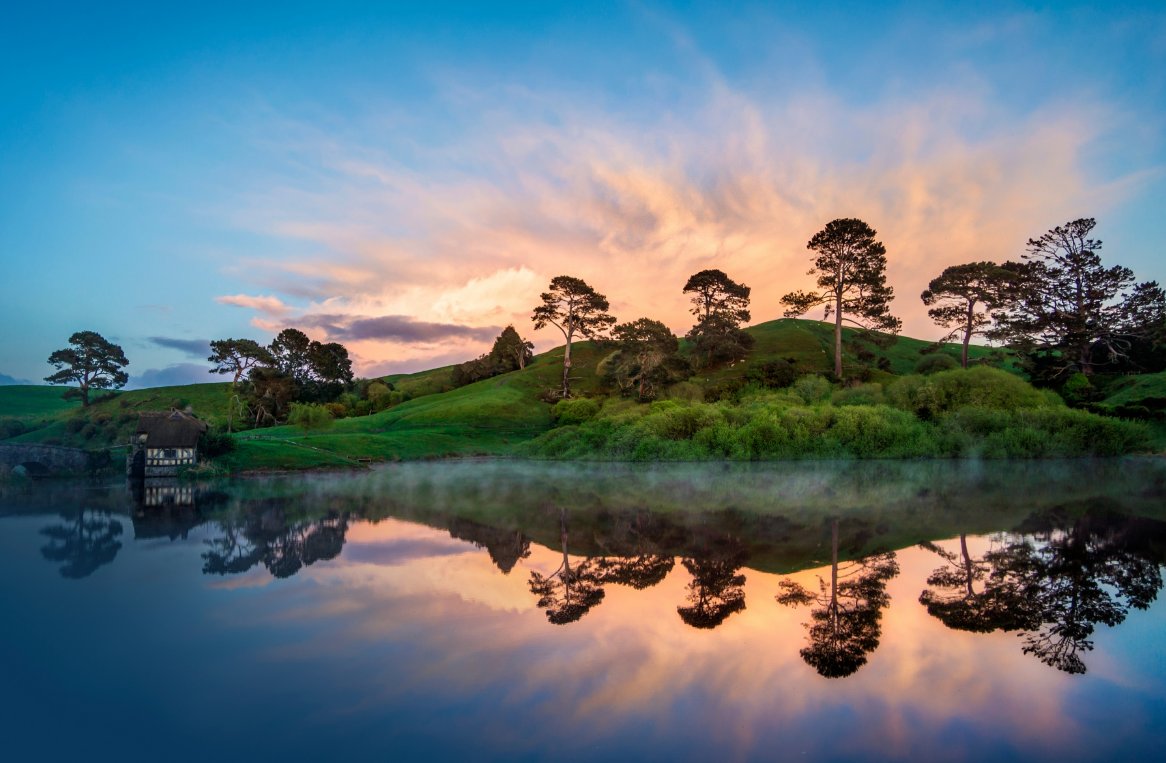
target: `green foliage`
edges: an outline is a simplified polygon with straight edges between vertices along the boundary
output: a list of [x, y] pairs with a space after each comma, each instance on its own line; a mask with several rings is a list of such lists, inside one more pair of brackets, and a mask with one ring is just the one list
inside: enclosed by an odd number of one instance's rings
[[1067, 379], [1061, 389], [1061, 395], [1065, 401], [1073, 405], [1081, 405], [1095, 399], [1097, 392], [1090, 380], [1084, 373], [1076, 372]]
[[929, 376], [904, 376], [885, 388], [886, 398], [891, 405], [910, 412], [926, 420], [966, 406], [971, 406], [1010, 410], [1045, 407], [1050, 405], [1049, 398], [1018, 377], [1000, 370], [981, 366], [968, 369], [957, 369], [935, 373]]
[[552, 408], [552, 418], [557, 426], [579, 424], [592, 418], [598, 414], [600, 408], [599, 403], [594, 400], [585, 398], [559, 400]]
[[938, 352], [923, 357], [915, 366], [915, 373], [925, 375], [943, 371], [951, 370], [960, 367], [960, 362], [946, 353]]
[[831, 403], [836, 406], [865, 405], [880, 405], [886, 402], [882, 384], [876, 383], [865, 383], [847, 387], [834, 391], [831, 397]]
[[288, 419], [289, 424], [296, 426], [306, 431], [320, 430], [331, 427], [334, 422], [332, 414], [322, 405], [306, 403], [291, 403]]
[[209, 427], [200, 437], [199, 444], [199, 451], [201, 455], [210, 458], [216, 458], [236, 450], [236, 440], [230, 435], [225, 432]]
[[792, 390], [807, 406], [827, 399], [831, 395], [832, 386], [824, 377], [817, 375], [807, 375], [798, 379], [792, 386]]

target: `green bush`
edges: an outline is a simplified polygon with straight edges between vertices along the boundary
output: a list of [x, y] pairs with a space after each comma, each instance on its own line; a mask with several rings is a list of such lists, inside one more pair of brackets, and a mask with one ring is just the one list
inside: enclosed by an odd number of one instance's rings
[[600, 407], [597, 401], [587, 398], [573, 398], [558, 401], [552, 408], [552, 420], [556, 426], [563, 426], [580, 424], [593, 418], [598, 414]]
[[199, 451], [201, 455], [210, 458], [214, 458], [234, 451], [236, 446], [236, 440], [227, 433], [214, 429], [209, 429], [200, 436], [199, 443]]
[[801, 376], [792, 386], [793, 392], [798, 395], [808, 406], [828, 398], [832, 391], [832, 385], [824, 377], [814, 374]]
[[1051, 399], [1018, 377], [1005, 371], [983, 366], [972, 368], [938, 372], [926, 377], [915, 375], [903, 377], [890, 385], [885, 390], [887, 402], [895, 407], [911, 412], [926, 421], [950, 411], [969, 406], [1011, 410], [1048, 407]]
[[26, 431], [24, 423], [15, 418], [0, 419], [0, 440], [18, 436]]
[[291, 403], [288, 419], [288, 423], [292, 425], [297, 426], [306, 431], [319, 430], [331, 427], [334, 421], [331, 413], [323, 405], [313, 404]]
[[867, 383], [848, 387], [833, 392], [831, 399], [832, 404], [836, 406], [871, 405], [880, 405], [884, 403], [885, 399], [882, 385], [878, 383]]
[[934, 353], [925, 356], [916, 363], [914, 370], [916, 374], [927, 375], [942, 371], [952, 370], [960, 367], [960, 362], [953, 357], [945, 353]]

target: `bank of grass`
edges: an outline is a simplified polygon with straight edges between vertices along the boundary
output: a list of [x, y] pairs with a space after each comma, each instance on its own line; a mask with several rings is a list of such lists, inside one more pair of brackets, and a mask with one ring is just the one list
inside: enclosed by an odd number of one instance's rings
[[663, 401], [640, 407], [623, 401], [606, 401], [602, 406], [574, 401], [559, 403], [556, 412], [560, 425], [521, 448], [519, 452], [535, 458], [654, 461], [909, 458], [1029, 458], [1121, 455], [1150, 449], [1150, 432], [1145, 425], [1067, 408], [1055, 395], [1042, 393], [1008, 372], [981, 367], [899, 379], [886, 386], [871, 383], [860, 395], [851, 390], [834, 391], [822, 380], [806, 376], [788, 390], [755, 392], [744, 396], [739, 404]]

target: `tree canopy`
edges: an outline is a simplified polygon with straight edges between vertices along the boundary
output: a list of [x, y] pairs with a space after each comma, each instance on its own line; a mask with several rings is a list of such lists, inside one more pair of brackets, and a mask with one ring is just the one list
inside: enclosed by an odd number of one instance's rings
[[606, 375], [625, 394], [635, 393], [637, 398], [642, 401], [654, 399], [660, 387], [688, 376], [688, 363], [678, 356], [679, 342], [676, 336], [661, 322], [647, 318], [640, 318], [635, 321], [617, 325], [612, 333], [619, 343], [619, 348], [614, 356], [608, 361], [608, 371]]
[[108, 341], [95, 331], [79, 331], [69, 337], [70, 347], [53, 351], [47, 362], [59, 370], [44, 379], [51, 384], [76, 384], [78, 389], [66, 391], [66, 397], [80, 397], [83, 407], [88, 407], [90, 389], [109, 389], [123, 387], [128, 380], [128, 374], [122, 370], [129, 363], [121, 347]]
[[210, 343], [211, 351], [208, 361], [215, 364], [209, 373], [232, 374], [232, 385], [236, 386], [247, 371], [258, 365], [270, 365], [274, 360], [269, 350], [261, 346], [255, 340], [230, 338], [221, 340], [215, 340]]
[[1133, 271], [1121, 266], [1104, 267], [1099, 255], [1103, 242], [1089, 237], [1097, 222], [1092, 218], [1082, 218], [1060, 225], [1029, 241], [1022, 262], [1005, 266], [1016, 271], [1004, 310], [998, 315], [999, 330], [996, 334], [1014, 346], [1028, 362], [1031, 371], [1043, 363], [1054, 377], [1078, 371], [1090, 376], [1097, 366], [1113, 366], [1128, 357], [1133, 341], [1161, 333], [1166, 313], [1166, 296], [1156, 282], [1135, 283]]
[[962, 340], [961, 366], [968, 368], [968, 350], [972, 336], [985, 333], [992, 324], [992, 311], [1002, 304], [1006, 287], [1015, 274], [990, 261], [979, 261], [949, 267], [929, 283], [928, 287], [921, 295], [922, 302], [929, 307], [928, 314], [937, 325], [951, 330], [939, 341], [946, 342], [960, 335]]
[[741, 329], [741, 324], [751, 319], [749, 309], [750, 287], [732, 280], [722, 270], [708, 269], [691, 275], [682, 291], [691, 295], [692, 311], [698, 321], [685, 337], [692, 343], [692, 356], [705, 366], [720, 362], [731, 362], [743, 358], [753, 345], [753, 337]]
[[842, 325], [845, 321], [864, 328], [897, 333], [903, 322], [889, 313], [889, 304], [893, 297], [893, 289], [886, 285], [886, 248], [876, 238], [877, 232], [861, 219], [843, 218], [831, 221], [808, 242], [807, 248], [816, 253], [809, 275], [817, 275], [817, 290], [791, 292], [782, 297], [782, 303], [787, 305], [786, 317], [797, 317], [816, 307], [825, 307], [824, 319], [828, 320], [833, 314], [835, 321], [835, 347], [834, 368], [835, 376], [842, 377]]
[[548, 291], [540, 295], [541, 303], [532, 310], [532, 320], [536, 330], [552, 324], [561, 331], [565, 340], [561, 394], [564, 399], [570, 395], [571, 344], [576, 335], [590, 339], [598, 336], [616, 322], [615, 318], [607, 313], [609, 302], [605, 296], [597, 292], [583, 280], [568, 276], [556, 276], [552, 280]]

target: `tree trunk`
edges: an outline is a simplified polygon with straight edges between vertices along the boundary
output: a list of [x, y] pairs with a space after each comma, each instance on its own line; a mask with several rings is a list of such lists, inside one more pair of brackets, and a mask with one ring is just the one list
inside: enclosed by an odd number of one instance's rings
[[968, 369], [968, 358], [970, 339], [973, 332], [974, 302], [969, 302], [966, 319], [964, 336], [963, 340], [961, 358], [961, 364], [964, 369]]
[[968, 598], [973, 597], [973, 564], [967, 547], [966, 538], [966, 534], [961, 533], [960, 538], [961, 551], [964, 564], [966, 584], [966, 594]]
[[569, 376], [571, 365], [571, 337], [567, 336], [564, 354], [562, 384], [562, 397], [565, 399], [569, 397]]
[[835, 375], [840, 382], [842, 377], [842, 299], [840, 294], [836, 296], [835, 309], [835, 325], [834, 336], [835, 340], [834, 369]]

